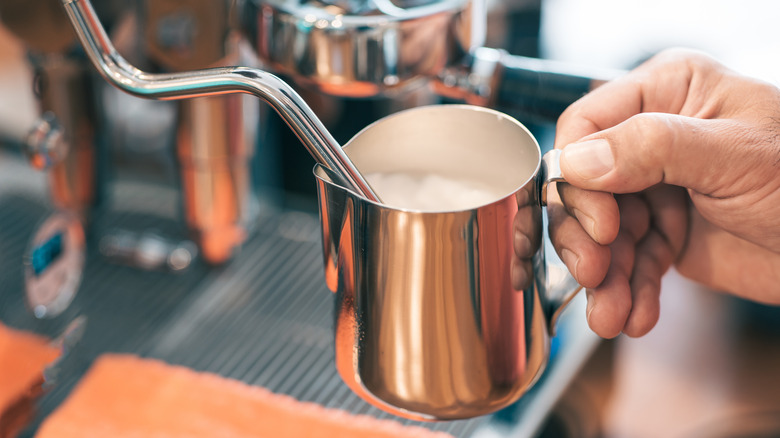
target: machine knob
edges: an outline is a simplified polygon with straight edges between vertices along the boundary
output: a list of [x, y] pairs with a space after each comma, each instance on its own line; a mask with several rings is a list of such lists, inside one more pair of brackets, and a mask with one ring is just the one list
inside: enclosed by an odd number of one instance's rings
[[100, 239], [100, 252], [111, 261], [146, 270], [165, 270], [173, 272], [183, 271], [193, 264], [198, 254], [197, 246], [192, 242], [188, 240], [179, 241], [167, 238], [153, 231], [148, 230], [140, 232], [118, 229], [110, 232]]
[[26, 154], [32, 167], [39, 170], [46, 170], [63, 160], [67, 153], [69, 146], [65, 138], [65, 134], [63, 129], [52, 112], [45, 112], [36, 123], [25, 139], [24, 145]]

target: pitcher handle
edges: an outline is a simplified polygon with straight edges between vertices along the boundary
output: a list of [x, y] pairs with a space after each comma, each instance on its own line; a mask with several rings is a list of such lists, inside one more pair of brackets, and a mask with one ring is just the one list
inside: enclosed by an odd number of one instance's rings
[[[537, 284], [541, 296], [545, 298], [547, 319], [549, 332], [554, 335], [558, 319], [566, 306], [582, 288], [573, 277], [564, 263], [558, 256], [552, 244], [547, 231], [534, 268], [536, 272]], [[538, 189], [539, 203], [543, 206], [547, 206], [547, 190], [551, 182], [565, 181], [560, 168], [560, 162], [561, 150], [553, 149], [544, 154], [541, 161], [541, 166], [538, 178]], [[548, 229], [547, 215], [545, 210], [543, 225], [544, 230]]]
[[565, 182], [560, 166], [561, 149], [552, 149], [544, 154], [542, 157], [539, 178], [540, 185], [539, 188], [539, 200], [541, 206], [547, 206], [547, 191], [549, 183], [554, 182]]

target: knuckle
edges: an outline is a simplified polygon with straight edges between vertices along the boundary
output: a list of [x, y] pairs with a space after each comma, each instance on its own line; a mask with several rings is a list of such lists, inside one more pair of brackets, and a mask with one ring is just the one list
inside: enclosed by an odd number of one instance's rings
[[666, 66], [671, 65], [676, 65], [687, 68], [695, 69], [704, 68], [708, 68], [718, 64], [714, 59], [705, 53], [694, 49], [678, 47], [673, 47], [662, 50], [651, 59], [656, 63], [661, 64]]
[[576, 126], [584, 128], [585, 130], [594, 132], [599, 130], [598, 124], [594, 122], [591, 118], [592, 107], [593, 103], [589, 97], [589, 94], [568, 106], [560, 115], [556, 123], [557, 130], [561, 131], [568, 127]]
[[624, 331], [625, 334], [630, 337], [641, 337], [648, 333], [656, 324], [659, 318], [659, 309], [655, 307], [651, 309], [645, 309], [642, 313], [634, 312], [630, 315]]
[[665, 143], [669, 138], [668, 129], [665, 129], [665, 123], [657, 113], [641, 113], [632, 117], [627, 121], [629, 129], [635, 134], [633, 138], [642, 139], [645, 144], [649, 143], [654, 144]]
[[660, 182], [663, 178], [663, 167], [659, 165], [659, 161], [666, 155], [671, 139], [669, 130], [664, 128], [658, 117], [651, 113], [640, 113], [628, 119], [616, 129], [606, 133], [607, 139], [612, 146], [614, 161], [614, 169], [611, 177], [615, 179], [615, 184], [629, 191], [634, 191], [641, 186], [645, 186]]
[[[658, 113], [640, 113], [628, 119], [625, 123], [625, 128], [631, 139], [633, 144], [623, 146], [639, 150], [640, 156], [652, 159], [659, 156], [666, 156], [669, 148], [674, 144], [674, 130], [668, 117]], [[644, 165], [651, 165], [655, 163], [643, 161], [635, 164]], [[620, 165], [619, 156], [616, 161]]]
[[558, 131], [571, 124], [573, 120], [577, 120], [582, 112], [582, 105], [579, 100], [573, 103], [566, 108], [561, 114], [558, 119], [556, 123], [556, 127]]

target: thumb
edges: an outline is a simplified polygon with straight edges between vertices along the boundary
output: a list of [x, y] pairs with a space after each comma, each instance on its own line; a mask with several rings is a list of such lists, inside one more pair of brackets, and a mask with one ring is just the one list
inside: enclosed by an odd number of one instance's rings
[[681, 186], [709, 195], [730, 187], [729, 183], [745, 173], [746, 162], [745, 151], [741, 146], [748, 137], [741, 123], [733, 120], [701, 119], [662, 113], [643, 113], [634, 116], [615, 126], [565, 146], [561, 155], [561, 170], [567, 182], [580, 188], [615, 193], [629, 193], [641, 191], [659, 183], [664, 183]]

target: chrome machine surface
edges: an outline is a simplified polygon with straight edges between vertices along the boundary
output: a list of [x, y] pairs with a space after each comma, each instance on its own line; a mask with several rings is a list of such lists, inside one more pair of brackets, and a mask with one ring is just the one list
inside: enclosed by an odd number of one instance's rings
[[[55, 210], [77, 211], [87, 231], [82, 283], [70, 306], [48, 319], [30, 320], [23, 317], [24, 301], [13, 294], [0, 296], [3, 321], [53, 334], [68, 320], [83, 313], [90, 321], [79, 358], [44, 401], [42, 413], [50, 412], [62, 400], [92, 359], [104, 351], [129, 351], [219, 373], [333, 407], [379, 416], [388, 416], [358, 399], [335, 375], [331, 300], [322, 277], [316, 217], [311, 214], [250, 205], [253, 199], [251, 160], [263, 128], [254, 124], [256, 98], [222, 94], [233, 87], [267, 100], [316, 156], [349, 178], [349, 164], [341, 168], [338, 143], [328, 131], [329, 106], [339, 99], [378, 99], [379, 116], [405, 107], [438, 102], [441, 97], [482, 105], [506, 107], [545, 121], [557, 116], [563, 107], [600, 82], [592, 75], [485, 47], [484, 5], [480, 1], [377, 2], [147, 1], [134, 14], [136, 28], [114, 19], [112, 36], [123, 35], [143, 47], [143, 55], [130, 57], [152, 73], [141, 72], [118, 56], [93, 13], [78, 0], [49, 2], [94, 19], [80, 24], [86, 43], [103, 54], [93, 59], [108, 78], [136, 95], [159, 98], [204, 96], [180, 101], [174, 125], [179, 194], [153, 185], [102, 181], [105, 162], [100, 158], [105, 100], [78, 102], [100, 87], [82, 52], [72, 49], [75, 36], [62, 27], [63, 14], [48, 26], [45, 14], [13, 16], [5, 7], [0, 17], [21, 33], [32, 22], [66, 33], [58, 37], [31, 32], [23, 40], [37, 64], [46, 68], [47, 76], [79, 94], [50, 105], [42, 94], [42, 110], [52, 107], [57, 119], [44, 117], [27, 142], [33, 164], [52, 165], [49, 178], [76, 182], [51, 184]], [[527, 435], [538, 429], [555, 400], [596, 341], [580, 331], [582, 303], [575, 298], [576, 317], [563, 318], [558, 339], [572, 339], [563, 350], [553, 346], [552, 360], [541, 382], [499, 419], [488, 417], [426, 425], [461, 437], [511, 430]], [[39, 186], [31, 194], [27, 189], [2, 193], [4, 220], [31, 225], [6, 236], [10, 256], [26, 253], [35, 219], [51, 213]], [[187, 249], [185, 263], [148, 263], [150, 254], [135, 246], [150, 239], [123, 239], [131, 245], [117, 249], [115, 236], [158, 236], [145, 230], [156, 229], [171, 239], [151, 239], [172, 251]], [[238, 33], [250, 40], [252, 52], [271, 73], [257, 69], [239, 53]], [[53, 54], [45, 62], [65, 59], [79, 68], [49, 69], [37, 56], [43, 48]], [[212, 265], [233, 262], [220, 271], [201, 264], [182, 239], [193, 238], [204, 261]], [[77, 164], [68, 177], [58, 177], [57, 165], [70, 161]], [[95, 6], [114, 12], [127, 6], [103, 1]], [[112, 204], [95, 209], [102, 191], [108, 194]], [[58, 188], [69, 188], [65, 194], [76, 204], [59, 202]], [[546, 276], [549, 283], [564, 277], [555, 267]], [[5, 176], [30, 175], [5, 165]], [[74, 87], [66, 72], [75, 71], [82, 85]], [[560, 92], [546, 96], [536, 91], [555, 86]], [[208, 68], [213, 77], [187, 71]], [[2, 274], [15, 285], [13, 269]], [[122, 285], [103, 292], [104, 284]], [[0, 6], [23, 2], [0, 0]], [[288, 88], [286, 78], [300, 87]]]

